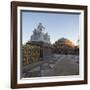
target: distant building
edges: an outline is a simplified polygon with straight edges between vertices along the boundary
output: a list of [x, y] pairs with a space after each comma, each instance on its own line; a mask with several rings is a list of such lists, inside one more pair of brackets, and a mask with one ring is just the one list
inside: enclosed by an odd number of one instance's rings
[[33, 42], [31, 41], [39, 42], [50, 43], [50, 35], [49, 37], [48, 33], [44, 33], [43, 30], [44, 32], [45, 27], [43, 27], [42, 23], [39, 23], [38, 27], [35, 29], [34, 29], [32, 37], [31, 35], [31, 40], [29, 41]]
[[74, 50], [76, 55], [79, 55], [79, 46], [75, 46]]
[[53, 51], [54, 53], [65, 54], [79, 54], [79, 48], [76, 46], [69, 40], [65, 38], [60, 38], [62, 39], [57, 40], [53, 46]]

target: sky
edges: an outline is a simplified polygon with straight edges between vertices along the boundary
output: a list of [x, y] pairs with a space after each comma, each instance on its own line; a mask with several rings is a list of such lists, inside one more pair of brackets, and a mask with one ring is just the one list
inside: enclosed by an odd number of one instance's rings
[[56, 13], [52, 13], [38, 12], [26, 11], [22, 11], [22, 43], [24, 44], [28, 41], [29, 41], [32, 34], [33, 34], [33, 31], [36, 27], [37, 29], [38, 23], [39, 25], [40, 21], [45, 28], [44, 32], [46, 33], [47, 31], [50, 36], [50, 40], [52, 44], [53, 43], [59, 39], [63, 37], [68, 39], [72, 41], [73, 41], [74, 44], [76, 44], [79, 37], [79, 14], [59, 13], [60, 14]]

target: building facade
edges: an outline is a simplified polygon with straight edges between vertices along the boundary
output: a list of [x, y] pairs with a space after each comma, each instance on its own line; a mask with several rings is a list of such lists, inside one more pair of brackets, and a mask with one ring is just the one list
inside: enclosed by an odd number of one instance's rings
[[29, 41], [24, 45], [23, 44], [22, 52], [23, 56], [22, 54], [23, 58], [23, 65], [27, 65], [31, 63], [38, 62], [36, 61], [44, 60], [49, 56], [51, 55], [52, 51], [52, 46], [50, 42], [50, 35], [49, 37], [48, 33], [44, 33], [45, 26], [44, 28], [42, 24], [43, 23], [39, 23], [39, 24], [35, 30], [34, 28], [33, 34], [31, 36]]
[[22, 51], [23, 63], [24, 66], [35, 62], [40, 61], [40, 46], [35, 45], [28, 43], [30, 44], [27, 44], [23, 45]]
[[54, 53], [63, 54], [75, 54], [76, 55], [77, 54], [78, 56], [79, 52], [79, 47], [74, 45], [70, 40], [64, 38], [60, 38], [62, 39], [57, 40], [53, 46], [53, 51]]

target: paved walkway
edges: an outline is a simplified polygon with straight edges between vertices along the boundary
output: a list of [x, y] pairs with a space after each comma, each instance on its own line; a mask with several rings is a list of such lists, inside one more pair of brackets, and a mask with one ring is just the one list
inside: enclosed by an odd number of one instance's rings
[[78, 75], [79, 73], [79, 63], [76, 62], [79, 61], [75, 59], [80, 59], [76, 56], [68, 55], [64, 55], [61, 57], [59, 57], [53, 68], [49, 70], [46, 72], [44, 72], [43, 76], [59, 76], [72, 75]]
[[61, 54], [57, 55], [59, 54], [55, 54], [51, 57], [48, 57], [46, 60], [38, 62], [34, 64], [30, 65], [27, 67], [25, 68], [29, 68], [25, 71], [29, 70], [27, 71], [29, 72], [25, 73], [24, 77], [35, 77], [50, 76], [58, 76], [73, 75], [78, 75], [79, 73], [79, 56], [77, 55], [59, 55]]

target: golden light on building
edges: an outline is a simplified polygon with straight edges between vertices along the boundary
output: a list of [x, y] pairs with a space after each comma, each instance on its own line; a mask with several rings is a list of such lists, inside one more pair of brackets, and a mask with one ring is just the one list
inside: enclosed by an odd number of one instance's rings
[[40, 57], [40, 47], [35, 45], [29, 44], [25, 44], [27, 45], [23, 45], [22, 49], [23, 57], [23, 65], [27, 65], [34, 62], [38, 61]]
[[[76, 54], [76, 52], [75, 49], [76, 51], [74, 43], [71, 41], [67, 39], [63, 38], [60, 38], [62, 39], [57, 40], [53, 46], [53, 49], [54, 53], [65, 54]], [[78, 54], [78, 50], [77, 48], [77, 52]]]

